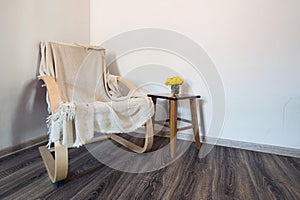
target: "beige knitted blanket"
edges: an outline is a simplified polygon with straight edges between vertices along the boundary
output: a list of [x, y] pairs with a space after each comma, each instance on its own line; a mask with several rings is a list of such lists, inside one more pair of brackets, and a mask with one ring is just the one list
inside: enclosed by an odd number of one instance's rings
[[126, 95], [122, 97], [116, 76], [110, 75], [105, 67], [105, 53], [104, 49], [98, 47], [54, 42], [41, 42], [41, 51], [40, 76], [50, 76], [54, 77], [59, 88], [62, 101], [57, 111], [48, 117], [49, 139], [49, 145], [53, 142], [61, 140], [64, 145], [77, 147], [87, 143], [93, 138], [95, 132], [108, 133], [124, 133], [131, 132], [142, 126], [147, 120], [151, 118], [154, 112], [152, 101], [141, 90], [135, 91], [131, 91]]

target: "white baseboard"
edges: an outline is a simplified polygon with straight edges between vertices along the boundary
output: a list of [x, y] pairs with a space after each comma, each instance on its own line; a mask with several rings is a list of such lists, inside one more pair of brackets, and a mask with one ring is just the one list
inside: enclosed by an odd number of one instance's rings
[[[237, 148], [247, 150], [274, 154], [286, 156], [295, 157], [300, 158], [300, 149], [296, 149], [292, 148], [277, 146], [265, 144], [260, 144], [248, 142], [232, 140], [220, 138], [205, 137], [205, 141], [201, 141], [208, 144], [214, 144], [220, 146], [228, 147], [233, 148]], [[177, 139], [189, 141], [194, 141], [194, 138], [192, 134], [178, 133], [177, 135]], [[164, 137], [169, 137], [168, 133], [166, 132], [162, 132], [156, 135]]]
[[[260, 144], [248, 142], [225, 139], [219, 138], [221, 139], [217, 139], [217, 142], [216, 144], [220, 146], [230, 147], [233, 148], [237, 148], [247, 150], [274, 154], [286, 156], [295, 157], [300, 158], [300, 149], [296, 149], [292, 148], [277, 146], [265, 144]], [[209, 142], [209, 137], [208, 140]], [[212, 139], [215, 140], [216, 140], [216, 139]]]
[[[276, 146], [264, 144], [260, 144], [248, 142], [232, 140], [227, 139], [219, 138], [206, 137], [204, 142], [204, 143], [217, 145], [226, 147], [235, 148], [266, 153], [268, 153], [280, 155], [300, 158], [300, 149], [289, 148], [287, 147]], [[0, 158], [9, 154], [29, 147], [33, 145], [47, 141], [47, 136], [42, 136], [29, 141], [19, 145], [5, 149], [0, 150]], [[177, 139], [182, 140], [190, 141], [194, 141], [194, 138], [192, 134], [182, 133], [179, 132], [177, 135]], [[158, 136], [165, 137], [169, 137], [169, 133], [167, 131], [165, 132], [161, 132], [155, 135]]]
[[44, 143], [48, 140], [48, 136], [47, 135], [43, 135], [29, 140], [20, 144], [2, 149], [0, 151], [0, 158], [4, 157], [17, 152], [31, 147], [38, 144]]

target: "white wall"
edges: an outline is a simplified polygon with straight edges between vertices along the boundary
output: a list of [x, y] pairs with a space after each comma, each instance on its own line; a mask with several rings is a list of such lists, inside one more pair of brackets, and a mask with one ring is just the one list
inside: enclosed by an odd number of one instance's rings
[[224, 83], [226, 98], [226, 118], [222, 138], [296, 148], [300, 149], [300, 78], [300, 1], [296, 0], [251, 0], [204, 1], [200, 0], [151, 0], [129, 0], [125, 1], [109, 0], [91, 0], [91, 43], [99, 44], [117, 34], [134, 29], [149, 27], [174, 30], [191, 38], [204, 48], [215, 63]]
[[53, 40], [69, 42], [76, 41], [76, 42], [89, 43], [90, 32], [89, 31], [90, 5], [89, 1], [83, 0], [25, 0], [0, 0], [0, 25], [1, 29], [0, 42], [1, 46], [0, 51], [0, 67], [1, 71], [0, 76], [0, 133], [1, 137], [0, 142], [0, 149], [15, 145], [46, 134], [45, 120], [46, 116], [45, 90], [41, 88], [41, 83], [36, 80], [39, 54], [39, 41], [44, 40]]

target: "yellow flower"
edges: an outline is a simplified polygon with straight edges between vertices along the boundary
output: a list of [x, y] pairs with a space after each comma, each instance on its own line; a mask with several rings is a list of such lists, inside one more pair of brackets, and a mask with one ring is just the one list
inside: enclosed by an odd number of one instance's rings
[[176, 85], [176, 84], [180, 85], [184, 83], [183, 79], [182, 78], [178, 76], [174, 76], [174, 77], [167, 78], [165, 82], [165, 85]]

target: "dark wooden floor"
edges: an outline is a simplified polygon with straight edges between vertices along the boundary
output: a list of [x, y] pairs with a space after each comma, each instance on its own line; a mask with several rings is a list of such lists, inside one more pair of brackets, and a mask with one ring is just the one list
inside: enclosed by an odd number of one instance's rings
[[[222, 147], [217, 146], [203, 159], [198, 159], [198, 152], [193, 143], [186, 152], [177, 160], [170, 165], [157, 171], [145, 173], [128, 173], [115, 170], [104, 165], [92, 156], [84, 147], [70, 150], [69, 157], [70, 163], [69, 176], [62, 186], [58, 187], [50, 182], [38, 151], [37, 146], [18, 152], [0, 159], [0, 199], [123, 199], [213, 199], [260, 199], [264, 200], [271, 199], [289, 200], [300, 199], [300, 159]], [[161, 141], [160, 146], [168, 141], [162, 138], [156, 138], [156, 142]]]

